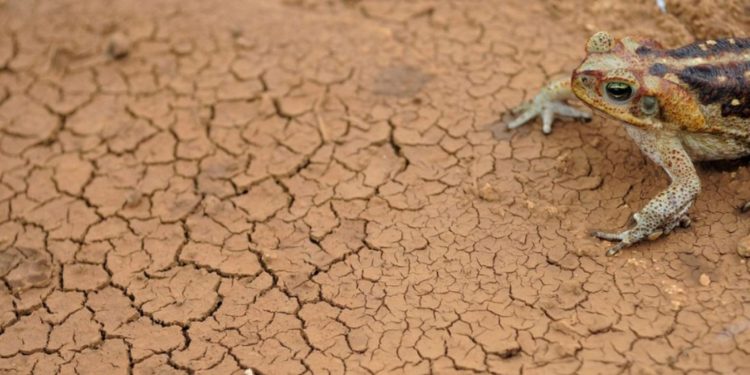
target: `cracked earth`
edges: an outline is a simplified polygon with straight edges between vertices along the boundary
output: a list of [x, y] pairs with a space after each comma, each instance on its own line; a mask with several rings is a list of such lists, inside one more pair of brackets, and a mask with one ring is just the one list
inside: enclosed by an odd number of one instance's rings
[[699, 165], [704, 189], [691, 213], [694, 225], [662, 239], [629, 248], [613, 259], [602, 256], [608, 245], [587, 236], [592, 227], [615, 229], [625, 225], [629, 215], [668, 184], [663, 172], [646, 160], [617, 124], [598, 117], [590, 123], [559, 122], [551, 136], [543, 136], [538, 122], [512, 133], [489, 127], [553, 76], [570, 71], [582, 57], [586, 37], [601, 29], [618, 35], [645, 34], [672, 46], [706, 37], [749, 34], [741, 1], [694, 1], [691, 7], [668, 1], [669, 15], [658, 14], [653, 1], [308, 1], [6, 1], [0, 6], [0, 374], [242, 374], [248, 368], [259, 374], [695, 373], [750, 373], [750, 266], [737, 252], [737, 244], [750, 233], [750, 218], [734, 208], [750, 197], [750, 170], [743, 161]]

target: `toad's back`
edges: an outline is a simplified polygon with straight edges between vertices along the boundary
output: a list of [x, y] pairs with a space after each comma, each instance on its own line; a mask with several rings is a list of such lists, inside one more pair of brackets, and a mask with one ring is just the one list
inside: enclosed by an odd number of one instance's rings
[[647, 73], [680, 85], [691, 91], [699, 102], [706, 117], [712, 128], [723, 125], [740, 130], [750, 125], [750, 38], [731, 38], [719, 40], [710, 40], [698, 42], [674, 49], [665, 50], [644, 45], [636, 49], [636, 53], [646, 59], [653, 61]]
[[650, 63], [647, 74], [679, 85], [689, 91], [698, 103], [705, 120], [705, 128], [682, 132], [682, 138], [688, 151], [694, 159], [727, 159], [750, 154], [750, 38], [730, 38], [718, 40], [710, 40], [693, 43], [676, 49], [662, 49], [655, 45], [643, 44], [635, 50], [636, 54]]

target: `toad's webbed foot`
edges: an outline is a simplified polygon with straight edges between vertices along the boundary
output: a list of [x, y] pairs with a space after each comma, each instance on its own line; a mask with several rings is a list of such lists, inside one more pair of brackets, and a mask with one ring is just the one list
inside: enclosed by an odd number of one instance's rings
[[606, 252], [606, 256], [612, 256], [616, 254], [622, 249], [645, 239], [654, 240], [662, 236], [670, 233], [678, 226], [685, 228], [690, 226], [691, 220], [686, 214], [682, 214], [678, 219], [670, 221], [666, 224], [656, 228], [651, 228], [652, 226], [642, 220], [637, 213], [633, 217], [636, 223], [634, 227], [625, 231], [617, 233], [598, 231], [592, 232], [592, 235], [597, 238], [618, 243], [610, 247]]
[[570, 87], [570, 79], [562, 79], [553, 82], [544, 87], [532, 100], [522, 104], [511, 111], [514, 114], [518, 114], [518, 116], [507, 124], [507, 129], [515, 129], [527, 123], [538, 116], [541, 116], [543, 125], [542, 130], [545, 134], [549, 134], [552, 130], [552, 124], [556, 116], [570, 117], [587, 121], [591, 121], [591, 114], [576, 108], [565, 103], [564, 101], [573, 97]]

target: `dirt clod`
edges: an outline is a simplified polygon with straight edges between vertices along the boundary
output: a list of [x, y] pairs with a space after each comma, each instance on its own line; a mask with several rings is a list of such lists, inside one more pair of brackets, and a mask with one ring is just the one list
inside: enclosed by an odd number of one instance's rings
[[115, 59], [122, 59], [126, 57], [130, 53], [131, 45], [130, 39], [123, 33], [118, 32], [110, 36], [108, 41], [107, 48], [107, 52], [109, 56]]
[[489, 201], [495, 201], [500, 200], [501, 197], [499, 192], [489, 183], [485, 183], [479, 190], [479, 196], [483, 199]]
[[699, 283], [703, 286], [708, 286], [711, 284], [711, 280], [709, 276], [707, 274], [703, 273], [702, 273], [699, 278]]
[[741, 257], [750, 258], [750, 236], [746, 236], [748, 237], [744, 237], [738, 241], [736, 246], [737, 252]]

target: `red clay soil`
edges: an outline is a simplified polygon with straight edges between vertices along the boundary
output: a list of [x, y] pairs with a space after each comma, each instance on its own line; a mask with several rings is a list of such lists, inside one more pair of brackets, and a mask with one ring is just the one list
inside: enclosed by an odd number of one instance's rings
[[656, 241], [633, 246], [612, 259], [602, 255], [609, 244], [590, 238], [589, 228], [622, 229], [630, 214], [667, 185], [665, 174], [643, 157], [618, 124], [597, 117], [592, 123], [559, 122], [550, 136], [542, 135], [538, 121], [515, 132], [489, 129], [506, 111], [532, 95], [551, 76], [570, 71], [581, 59], [586, 38], [596, 30], [653, 36], [671, 47], [701, 37], [750, 34], [747, 1], [668, 1], [669, 15], [660, 14], [652, 0], [498, 1], [233, 1], [62, 1], [0, 1], [0, 374], [242, 374], [248, 368], [256, 374], [455, 374], [750, 373], [750, 264], [737, 254], [737, 243], [750, 232], [750, 218], [735, 208], [750, 197], [750, 170], [743, 162], [706, 164], [699, 167], [704, 189], [692, 210], [693, 226]]

